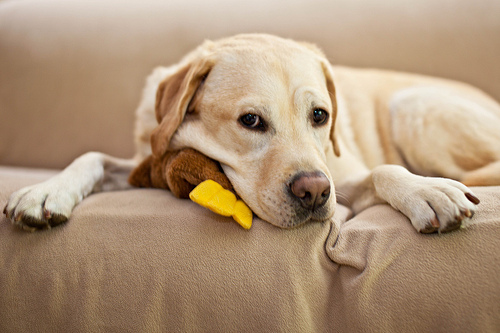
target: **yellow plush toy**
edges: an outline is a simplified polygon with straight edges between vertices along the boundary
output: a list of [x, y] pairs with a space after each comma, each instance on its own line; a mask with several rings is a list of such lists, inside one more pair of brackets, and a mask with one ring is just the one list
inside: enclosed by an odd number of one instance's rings
[[214, 181], [209, 179], [202, 182], [189, 194], [190, 199], [202, 206], [207, 208], [220, 215], [227, 216], [232, 216], [234, 220], [240, 224], [244, 229], [250, 229], [252, 224], [253, 214], [246, 204], [241, 200], [237, 199], [233, 192], [225, 189], [219, 184]]
[[180, 198], [188, 198], [218, 214], [234, 218], [243, 228], [248, 229], [252, 226], [253, 213], [243, 201], [236, 198], [232, 185], [217, 162], [195, 150], [187, 148], [179, 151], [168, 152], [160, 158], [150, 156], [141, 163], [131, 174], [129, 178], [129, 183], [138, 187], [146, 187], [161, 188], [169, 190], [176, 196]]

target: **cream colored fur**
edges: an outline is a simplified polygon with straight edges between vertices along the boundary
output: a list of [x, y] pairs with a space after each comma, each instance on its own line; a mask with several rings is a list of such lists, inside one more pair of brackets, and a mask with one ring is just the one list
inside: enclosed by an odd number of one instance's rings
[[[226, 174], [241, 197], [260, 218], [280, 227], [293, 227], [311, 221], [321, 222], [332, 218], [336, 202], [335, 190], [325, 205], [312, 210], [302, 208], [290, 193], [290, 182], [293, 176], [303, 172], [320, 172], [327, 176], [336, 191], [339, 202], [350, 206], [356, 213], [377, 203], [388, 203], [408, 217], [417, 231], [424, 232], [445, 232], [459, 228], [472, 216], [478, 203], [471, 190], [459, 181], [472, 185], [500, 185], [500, 106], [481, 92], [464, 84], [433, 78], [387, 71], [363, 70], [331, 66], [323, 54], [314, 46], [267, 35], [241, 35], [215, 42], [206, 42], [174, 66], [157, 68], [149, 77], [138, 109], [135, 133], [137, 150], [135, 158], [129, 161], [114, 159], [98, 153], [90, 153], [78, 159], [59, 175], [42, 184], [23, 189], [13, 194], [6, 208], [7, 215], [17, 224], [29, 230], [52, 226], [51, 216], [67, 219], [74, 206], [92, 191], [127, 188], [125, 175], [148, 154], [161, 154], [165, 151], [191, 147], [220, 162]], [[255, 114], [266, 123], [262, 130], [249, 129], [242, 125], [240, 117], [246, 114]], [[318, 108], [329, 113], [328, 122], [319, 126], [312, 121], [312, 112]]]

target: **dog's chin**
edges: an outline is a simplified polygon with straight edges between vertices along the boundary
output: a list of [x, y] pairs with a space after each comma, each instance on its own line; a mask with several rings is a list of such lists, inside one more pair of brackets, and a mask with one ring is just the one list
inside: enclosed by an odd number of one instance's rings
[[292, 213], [286, 214], [279, 214], [279, 216], [275, 218], [260, 218], [265, 221], [277, 227], [285, 229], [290, 229], [295, 228], [311, 223], [322, 223], [328, 221], [332, 219], [334, 213], [334, 209], [325, 207], [312, 212], [308, 210], [296, 210]]

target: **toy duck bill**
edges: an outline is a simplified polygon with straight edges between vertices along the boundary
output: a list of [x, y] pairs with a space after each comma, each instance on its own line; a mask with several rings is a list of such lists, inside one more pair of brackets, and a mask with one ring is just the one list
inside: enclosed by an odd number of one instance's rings
[[204, 207], [209, 209], [215, 213], [224, 216], [231, 217], [245, 229], [250, 229], [252, 225], [253, 214], [249, 207], [241, 200], [236, 198], [235, 194], [232, 192], [223, 188], [220, 184], [212, 180], [209, 179], [202, 182], [198, 185], [190, 192], [189, 197], [192, 201]]

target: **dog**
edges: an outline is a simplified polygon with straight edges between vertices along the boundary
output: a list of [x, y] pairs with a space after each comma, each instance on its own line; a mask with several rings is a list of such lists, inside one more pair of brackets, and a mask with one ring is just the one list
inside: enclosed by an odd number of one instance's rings
[[260, 218], [278, 227], [291, 228], [310, 222], [323, 222], [332, 218], [337, 201], [348, 206], [356, 213], [376, 204], [387, 203], [407, 216], [416, 230], [422, 233], [443, 233], [458, 229], [472, 218], [479, 200], [467, 186], [500, 185], [500, 105], [481, 91], [462, 83], [406, 73], [332, 66], [319, 48], [313, 45], [264, 34], [245, 34], [215, 41], [207, 41], [186, 56], [177, 65], [156, 68], [148, 78], [136, 115], [135, 135], [137, 152], [134, 158], [125, 160], [94, 152], [82, 155], [59, 174], [43, 183], [24, 188], [12, 194], [3, 212], [13, 223], [27, 230], [48, 228], [67, 221], [74, 207], [89, 194], [100, 191], [123, 190], [131, 187], [126, 181], [131, 170], [150, 154], [159, 157], [172, 150], [192, 148], [219, 162], [237, 193]]

